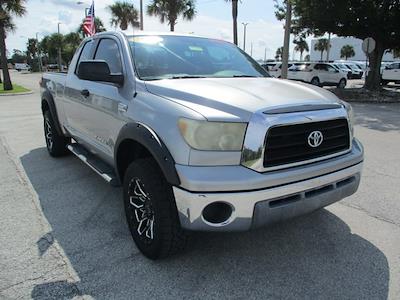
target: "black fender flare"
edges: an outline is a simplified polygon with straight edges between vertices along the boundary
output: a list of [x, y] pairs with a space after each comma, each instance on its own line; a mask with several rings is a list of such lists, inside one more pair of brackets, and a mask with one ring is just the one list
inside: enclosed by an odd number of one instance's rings
[[43, 115], [45, 111], [44, 102], [46, 102], [52, 117], [55, 124], [56, 129], [57, 133], [61, 136], [65, 136], [64, 135], [61, 129], [56, 108], [53, 97], [49, 91], [47, 90], [43, 92], [42, 96], [41, 107]]
[[114, 148], [114, 163], [119, 181], [123, 183], [123, 178], [119, 178], [120, 176], [118, 168], [117, 156], [120, 144], [124, 141], [128, 140], [132, 140], [140, 144], [149, 151], [158, 164], [166, 179], [172, 186], [180, 186], [180, 180], [175, 167], [175, 161], [167, 148], [163, 142], [154, 131], [148, 126], [139, 122], [132, 122], [124, 125], [121, 129]]

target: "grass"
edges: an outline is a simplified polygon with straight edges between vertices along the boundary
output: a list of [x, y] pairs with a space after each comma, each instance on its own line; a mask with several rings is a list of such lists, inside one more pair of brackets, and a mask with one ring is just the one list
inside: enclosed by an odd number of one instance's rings
[[30, 90], [22, 86], [15, 84], [13, 84], [13, 90], [5, 91], [4, 92], [3, 83], [0, 83], [0, 94], [11, 94], [20, 93], [29, 92]]

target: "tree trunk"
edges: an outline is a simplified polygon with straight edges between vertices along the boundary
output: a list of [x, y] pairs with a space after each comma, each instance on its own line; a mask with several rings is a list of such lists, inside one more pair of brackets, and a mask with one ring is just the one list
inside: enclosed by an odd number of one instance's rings
[[376, 47], [374, 51], [369, 55], [369, 70], [365, 83], [364, 88], [368, 89], [369, 90], [377, 90], [381, 89], [381, 75], [380, 71], [383, 55], [385, 51], [384, 45], [380, 41], [376, 40]]
[[175, 25], [175, 21], [171, 21], [170, 24], [170, 31], [173, 32], [174, 32]]
[[234, 44], [237, 45], [238, 45], [238, 41], [237, 26], [238, 7], [238, 0], [232, 0], [232, 8], [233, 26], [233, 36]]
[[303, 51], [300, 51], [300, 61], [303, 61]]
[[0, 50], [1, 64], [3, 75], [4, 82], [3, 86], [4, 90], [12, 90], [13, 88], [10, 77], [8, 68], [8, 64], [7, 60], [6, 51], [5, 36], [5, 32], [4, 27], [0, 27]]
[[321, 51], [321, 58], [320, 60], [322, 63], [323, 59], [323, 51]]

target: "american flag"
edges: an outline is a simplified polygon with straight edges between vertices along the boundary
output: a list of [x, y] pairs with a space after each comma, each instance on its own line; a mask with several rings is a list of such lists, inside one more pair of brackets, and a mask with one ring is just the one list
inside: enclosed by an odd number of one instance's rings
[[91, 6], [88, 11], [87, 15], [83, 24], [83, 30], [85, 34], [85, 35], [90, 36], [94, 35], [96, 33], [95, 24], [95, 16], [94, 5], [94, 1], [93, 1]]

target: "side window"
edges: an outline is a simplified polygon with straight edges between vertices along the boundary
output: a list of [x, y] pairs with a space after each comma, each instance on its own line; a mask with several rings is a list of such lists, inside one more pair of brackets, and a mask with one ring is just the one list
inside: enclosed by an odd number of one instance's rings
[[78, 61], [76, 65], [76, 72], [78, 67], [81, 61], [90, 60], [92, 59], [91, 55], [92, 51], [93, 42], [92, 40], [85, 43], [79, 57]]
[[99, 44], [95, 55], [95, 59], [98, 60], [103, 60], [107, 62], [110, 68], [111, 73], [122, 73], [122, 65], [120, 53], [117, 43], [114, 40], [110, 39], [102, 39]]
[[329, 72], [334, 73], [336, 72], [336, 70], [333, 66], [327, 65], [326, 66]]
[[316, 64], [314, 68], [316, 70], [321, 70], [321, 64]]
[[328, 65], [324, 64], [320, 64], [320, 71], [328, 71]]

